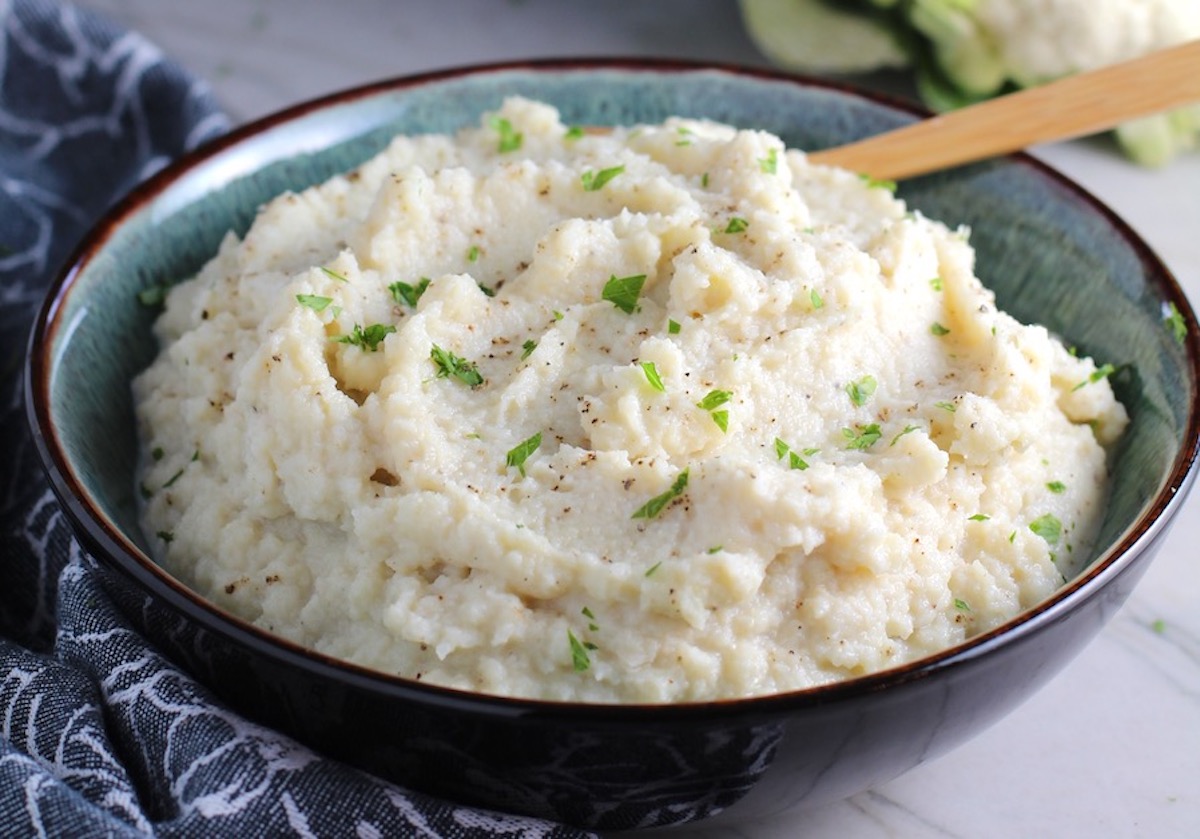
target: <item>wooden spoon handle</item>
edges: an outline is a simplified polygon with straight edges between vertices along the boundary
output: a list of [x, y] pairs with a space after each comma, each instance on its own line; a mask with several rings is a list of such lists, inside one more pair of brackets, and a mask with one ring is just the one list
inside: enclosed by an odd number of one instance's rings
[[1011, 152], [1042, 142], [1068, 139], [1106, 130], [1128, 120], [1200, 101], [1200, 39], [1132, 60], [1072, 76], [941, 115], [858, 142], [809, 154], [812, 163], [840, 166], [881, 179], [900, 179]]

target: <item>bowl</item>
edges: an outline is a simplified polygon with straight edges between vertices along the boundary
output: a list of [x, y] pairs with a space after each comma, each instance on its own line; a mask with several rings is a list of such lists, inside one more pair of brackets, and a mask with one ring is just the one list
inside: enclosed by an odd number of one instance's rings
[[[594, 705], [477, 695], [377, 673], [311, 652], [260, 630], [205, 601], [157, 567], [137, 522], [136, 447], [130, 381], [156, 354], [151, 311], [137, 303], [137, 291], [195, 273], [229, 229], [244, 231], [262, 203], [280, 192], [320, 182], [378, 152], [393, 134], [454, 131], [516, 93], [553, 103], [572, 124], [622, 124], [687, 114], [772, 131], [799, 148], [824, 148], [899, 125], [922, 115], [908, 106], [843, 86], [748, 69], [645, 60], [549, 61], [468, 68], [382, 82], [300, 105], [240, 129], [185, 158], [138, 187], [92, 229], [52, 287], [31, 336], [27, 375], [29, 418], [45, 468], [82, 545], [96, 559], [104, 588], [139, 630], [239, 711], [339, 759], [417, 789], [470, 804], [545, 817], [593, 829], [648, 828], [707, 818], [740, 819], [829, 802], [884, 782], [976, 735], [1042, 686], [1088, 642], [1120, 606], [1148, 565], [1194, 477], [1200, 430], [1200, 328], [1179, 286], [1141, 240], [1097, 200], [1035, 160], [1020, 155], [905, 182], [899, 192], [912, 206], [951, 225], [970, 225], [981, 277], [995, 290], [1000, 305], [1023, 322], [1040, 322], [1088, 354], [1123, 365], [1113, 384], [1131, 416], [1130, 427], [1111, 457], [1112, 486], [1094, 559], [1053, 596], [992, 631], [908, 665], [827, 686], [759, 698], [674, 705]], [[1173, 311], [1186, 330], [1178, 336], [1164, 317]]]

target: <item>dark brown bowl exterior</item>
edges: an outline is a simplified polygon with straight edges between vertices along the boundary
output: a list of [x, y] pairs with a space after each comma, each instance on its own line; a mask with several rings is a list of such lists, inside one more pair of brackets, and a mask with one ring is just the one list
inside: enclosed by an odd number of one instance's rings
[[[196, 182], [240, 161], [253, 172], [280, 131], [286, 141], [328, 110], [345, 127], [348, 109], [372, 124], [345, 131], [375, 131], [375, 112], [412, 91], [448, 84], [508, 85], [508, 73], [555, 85], [574, 74], [589, 96], [597, 73], [631, 97], [690, 84], [695, 73], [714, 73], [756, 90], [771, 106], [781, 86], [849, 98], [867, 113], [886, 112], [885, 122], [911, 118], [899, 107], [834, 87], [745, 70], [619, 61], [542, 63], [466, 70], [383, 83], [297, 108], [236, 133], [153, 178], [96, 227], [52, 289], [32, 337], [27, 382], [31, 425], [53, 487], [110, 595], [139, 629], [235, 708], [332, 756], [411, 787], [464, 802], [606, 830], [660, 826], [714, 817], [737, 820], [835, 800], [884, 782], [963, 742], [1017, 706], [1063, 667], [1119, 609], [1150, 562], [1194, 477], [1200, 431], [1196, 397], [1200, 350], [1195, 318], [1176, 282], [1129, 229], [1080, 191], [1026, 157], [1005, 164], [1086, 209], [1138, 267], [1130, 300], [1167, 300], [1178, 307], [1190, 332], [1179, 348], [1166, 343], [1163, 357], [1179, 358], [1166, 374], [1147, 370], [1143, 379], [1166, 375], [1177, 403], [1146, 413], [1151, 430], [1162, 421], [1176, 436], [1152, 430], [1146, 445], [1167, 439], [1173, 448], [1143, 480], [1129, 523], [1115, 523], [1111, 543], [1084, 573], [1043, 604], [990, 633], [912, 665], [825, 687], [764, 698], [670, 706], [605, 706], [500, 698], [443, 689], [366, 670], [306, 651], [223, 612], [172, 579], [149, 559], [142, 536], [127, 525], [127, 502], [110, 497], [105, 454], [88, 453], [84, 429], [56, 394], [72, 363], [71, 342], [94, 341], [75, 315], [88, 307], [125, 306], [104, 285], [126, 281], [128, 263], [113, 268], [107, 251], [143, 244], [148, 220], [195, 191]], [[836, 108], [824, 118], [832, 139], [871, 130]], [[93, 409], [114, 428], [114, 450], [129, 446], [120, 411], [100, 401]], [[1156, 390], [1138, 379], [1127, 386], [1151, 394]], [[938, 186], [915, 184], [918, 199]], [[273, 170], [293, 164], [288, 151]], [[1005, 177], [1003, 166], [980, 177]], [[127, 384], [128, 368], [111, 374]]]

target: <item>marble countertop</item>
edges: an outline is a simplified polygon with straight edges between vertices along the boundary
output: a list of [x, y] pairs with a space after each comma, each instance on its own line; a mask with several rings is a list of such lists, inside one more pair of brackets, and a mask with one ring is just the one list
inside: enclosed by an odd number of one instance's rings
[[[967, 745], [882, 787], [817, 811], [764, 823], [691, 829], [666, 835], [695, 839], [781, 839], [801, 836], [908, 837], [1155, 837], [1200, 836], [1200, 563], [1195, 562], [1200, 537], [1200, 492], [1194, 492], [1181, 511], [1163, 549], [1129, 602], [1087, 650], [1033, 699]], [[591, 0], [340, 0], [336, 4], [317, 0], [84, 0], [80, 3], [144, 34], [190, 70], [210, 81], [228, 114], [242, 122], [320, 94], [382, 78], [466, 64], [521, 58], [621, 55], [676, 57], [764, 66], [765, 62], [743, 32], [735, 4], [729, 0], [657, 0], [651, 3], [596, 3]], [[1141, 170], [1120, 158], [1106, 141], [1050, 145], [1035, 152], [1107, 202], [1149, 242], [1181, 281], [1193, 301], [1200, 301], [1200, 153], [1160, 171]], [[897, 80], [877, 77], [868, 83], [891, 85]]]

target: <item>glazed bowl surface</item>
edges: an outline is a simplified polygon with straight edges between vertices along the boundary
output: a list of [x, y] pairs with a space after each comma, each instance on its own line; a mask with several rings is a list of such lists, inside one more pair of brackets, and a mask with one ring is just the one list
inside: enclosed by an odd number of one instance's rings
[[1111, 459], [1112, 485], [1093, 562], [1052, 597], [991, 632], [910, 665], [824, 687], [762, 698], [665, 706], [564, 703], [481, 696], [372, 672], [296, 647], [213, 606], [159, 569], [138, 526], [135, 427], [130, 380], [154, 358], [153, 311], [138, 303], [138, 291], [195, 274], [228, 230], [245, 231], [260, 205], [279, 193], [319, 183], [379, 152], [396, 133], [453, 132], [515, 93], [555, 104], [569, 123], [613, 126], [689, 115], [770, 131], [802, 150], [824, 148], [900, 125], [919, 115], [902, 104], [849, 88], [754, 70], [644, 61], [596, 60], [475, 67], [383, 82], [301, 105], [247, 126], [176, 163], [138, 188], [96, 225], [52, 287], [31, 338], [27, 375], [29, 418], [52, 485], [111, 595], [136, 626], [235, 708], [330, 755], [412, 787], [467, 803], [550, 818], [596, 829], [654, 827], [707, 818], [739, 819], [828, 802], [884, 782], [972, 737], [1024, 700], [1081, 650], [1123, 602], [1151, 559], [1193, 479], [1200, 433], [1200, 331], [1183, 292], [1161, 263], [1125, 224], [1074, 184], [1030, 158], [1017, 156], [906, 182], [899, 195], [928, 216], [971, 228], [978, 272], [1005, 310], [1024, 322], [1040, 322], [1085, 353], [1120, 365], [1113, 385], [1132, 421]]

